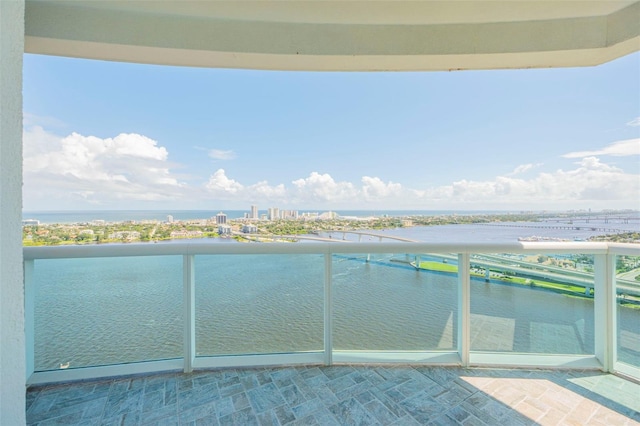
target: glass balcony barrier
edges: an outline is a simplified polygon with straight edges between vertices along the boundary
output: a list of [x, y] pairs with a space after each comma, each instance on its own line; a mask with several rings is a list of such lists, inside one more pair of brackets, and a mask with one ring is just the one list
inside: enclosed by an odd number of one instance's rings
[[596, 243], [536, 243], [460, 245], [411, 243], [381, 243], [210, 244], [193, 242], [177, 244], [139, 244], [24, 248], [28, 383], [40, 383], [160, 371], [237, 366], [386, 362], [462, 365], [595, 368], [640, 377], [640, 282], [628, 278], [639, 268], [640, 245]]
[[640, 377], [640, 256], [620, 254], [614, 257], [616, 274], [615, 285], [615, 315], [612, 319], [616, 331], [615, 360], [615, 370], [636, 378]]

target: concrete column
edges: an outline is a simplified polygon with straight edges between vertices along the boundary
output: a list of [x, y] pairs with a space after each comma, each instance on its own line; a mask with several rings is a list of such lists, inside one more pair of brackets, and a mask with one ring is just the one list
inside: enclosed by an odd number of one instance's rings
[[26, 382], [23, 275], [21, 223], [22, 195], [22, 69], [24, 46], [24, 16], [25, 4], [24, 0], [0, 0], [0, 7], [0, 265], [0, 425], [18, 425], [25, 424], [25, 386]]

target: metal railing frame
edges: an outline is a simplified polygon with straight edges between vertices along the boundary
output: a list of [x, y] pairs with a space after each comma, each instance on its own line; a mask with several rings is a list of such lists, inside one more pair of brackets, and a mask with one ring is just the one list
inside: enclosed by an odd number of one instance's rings
[[[608, 372], [617, 372], [640, 379], [640, 368], [618, 362], [616, 353], [617, 343], [615, 261], [617, 255], [640, 256], [640, 245], [597, 242], [529, 242], [507, 243], [408, 243], [402, 242], [348, 243], [242, 244], [213, 244], [201, 241], [178, 244], [110, 244], [100, 245], [29, 247], [23, 249], [25, 275], [25, 317], [27, 384], [35, 384], [166, 371], [179, 371], [190, 372], [195, 369], [225, 367], [246, 367], [272, 365], [355, 363], [400, 363], [471, 366], [528, 367], [598, 369]], [[167, 256], [180, 254], [183, 258], [183, 297], [184, 337], [183, 358], [49, 371], [35, 371], [34, 262], [41, 259], [121, 257], [140, 256]], [[324, 346], [322, 351], [297, 353], [196, 357], [195, 324], [195, 255], [227, 255], [239, 255], [280, 254], [324, 254]], [[524, 354], [470, 351], [470, 255], [488, 253], [533, 254], [581, 254], [594, 255], [594, 335], [595, 351], [594, 355], [536, 354]], [[457, 350], [452, 352], [440, 351], [368, 351], [342, 351], [333, 349], [332, 255], [352, 253], [457, 253], [459, 262], [458, 287]]]

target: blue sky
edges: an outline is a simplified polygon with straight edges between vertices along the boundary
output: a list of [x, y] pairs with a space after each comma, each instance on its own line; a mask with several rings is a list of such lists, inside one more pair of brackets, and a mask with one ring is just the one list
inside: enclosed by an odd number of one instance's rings
[[248, 209], [249, 204], [286, 209], [418, 209], [495, 210], [640, 209], [640, 52], [597, 67], [583, 68], [407, 73], [324, 73], [185, 68], [106, 62], [35, 55], [24, 56], [24, 210], [118, 209]]

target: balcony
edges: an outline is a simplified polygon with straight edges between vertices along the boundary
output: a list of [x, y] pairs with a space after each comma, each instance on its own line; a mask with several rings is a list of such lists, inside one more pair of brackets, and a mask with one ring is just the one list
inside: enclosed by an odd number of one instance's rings
[[[305, 412], [296, 413], [290, 386], [329, 389], [333, 392], [312, 415], [322, 425], [321, 413], [346, 424], [348, 412], [366, 421], [379, 404], [396, 415], [395, 421], [419, 421], [427, 400], [448, 408], [448, 418], [493, 423], [483, 408], [487, 403], [514, 421], [525, 424], [558, 414], [550, 408], [555, 395], [567, 398], [601, 412], [639, 421], [636, 384], [610, 374], [640, 380], [640, 285], [614, 276], [617, 256], [640, 256], [640, 245], [565, 242], [492, 244], [360, 243], [231, 244], [200, 243], [140, 244], [24, 248], [27, 354], [28, 418], [33, 422], [79, 413], [56, 409], [76, 405], [75, 398], [87, 390], [120, 417], [126, 400], [133, 404], [132, 416], [142, 416], [146, 391], [128, 392], [149, 387], [178, 390], [176, 404], [164, 409], [171, 420], [212, 409], [220, 422], [240, 420], [240, 415], [271, 416], [303, 421]], [[581, 270], [539, 262], [544, 258], [561, 259], [579, 254], [589, 265]], [[193, 387], [193, 399], [202, 402], [183, 410], [179, 394]], [[458, 397], [455, 402], [431, 393], [435, 383]], [[118, 400], [114, 389], [127, 391], [127, 398]], [[274, 411], [283, 397], [288, 411]], [[61, 388], [55, 382], [84, 381]], [[408, 400], [415, 396], [414, 413]], [[234, 393], [224, 393], [227, 386], [233, 386]], [[393, 423], [373, 416], [381, 424]]]

